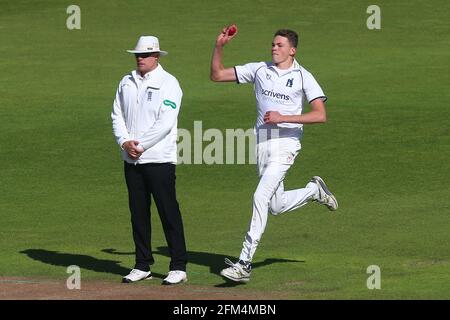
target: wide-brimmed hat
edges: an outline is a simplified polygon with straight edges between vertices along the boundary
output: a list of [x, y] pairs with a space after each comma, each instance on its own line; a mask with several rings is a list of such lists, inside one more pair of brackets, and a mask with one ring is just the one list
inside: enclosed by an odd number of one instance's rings
[[160, 50], [159, 41], [160, 40], [156, 37], [152, 36], [141, 36], [138, 41], [136, 46], [134, 50], [127, 50], [127, 52], [132, 53], [150, 53], [157, 52], [161, 54], [162, 55], [166, 55], [169, 53], [168, 52]]

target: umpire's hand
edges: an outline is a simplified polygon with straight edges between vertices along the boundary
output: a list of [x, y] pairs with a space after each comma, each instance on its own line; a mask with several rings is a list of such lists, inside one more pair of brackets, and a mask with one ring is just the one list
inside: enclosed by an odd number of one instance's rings
[[134, 140], [130, 140], [128, 141], [127, 141], [122, 144], [122, 148], [127, 152], [129, 157], [133, 160], [137, 160], [141, 156], [142, 152], [138, 151], [137, 147], [139, 143], [138, 141]]

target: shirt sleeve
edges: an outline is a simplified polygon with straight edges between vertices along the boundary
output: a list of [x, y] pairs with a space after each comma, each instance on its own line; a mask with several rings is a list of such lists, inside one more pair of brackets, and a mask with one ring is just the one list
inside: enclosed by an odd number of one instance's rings
[[182, 91], [177, 80], [172, 78], [162, 89], [163, 96], [158, 117], [152, 126], [142, 136], [137, 139], [140, 143], [138, 144], [146, 150], [152, 147], [159, 142], [164, 139], [177, 124], [177, 118], [180, 110], [182, 97]]
[[111, 116], [112, 122], [113, 132], [116, 141], [121, 148], [124, 142], [130, 140], [128, 131], [126, 127], [125, 120], [123, 115], [122, 102], [122, 81], [121, 81], [116, 91], [115, 101], [114, 99], [113, 106]]
[[266, 64], [263, 61], [258, 63], [250, 63], [240, 66], [235, 66], [236, 77], [239, 84], [250, 83], [254, 83], [257, 70]]
[[302, 75], [303, 85], [303, 90], [305, 94], [305, 98], [307, 99], [308, 103], [310, 103], [314, 100], [320, 98], [324, 103], [327, 99], [322, 89], [312, 74], [308, 71], [304, 69], [301, 70]]

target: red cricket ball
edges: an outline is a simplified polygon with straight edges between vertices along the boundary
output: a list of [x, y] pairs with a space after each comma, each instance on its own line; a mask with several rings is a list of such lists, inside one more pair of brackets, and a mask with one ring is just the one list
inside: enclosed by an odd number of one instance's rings
[[232, 36], [236, 33], [237, 29], [235, 26], [231, 26], [228, 30], [228, 36]]

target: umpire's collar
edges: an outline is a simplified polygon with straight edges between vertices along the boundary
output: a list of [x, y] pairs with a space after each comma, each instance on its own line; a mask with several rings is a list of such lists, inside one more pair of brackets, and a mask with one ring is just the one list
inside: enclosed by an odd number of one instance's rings
[[139, 72], [135, 70], [132, 71], [132, 75], [134, 79], [135, 82], [138, 83], [144, 81], [146, 82], [146, 85], [151, 86], [156, 88], [160, 88], [162, 81], [164, 70], [160, 64], [158, 64], [158, 66], [153, 70], [147, 73], [143, 76], [141, 76]]

